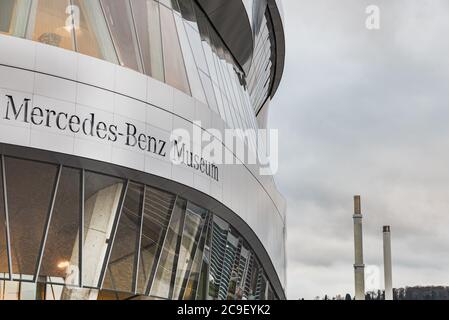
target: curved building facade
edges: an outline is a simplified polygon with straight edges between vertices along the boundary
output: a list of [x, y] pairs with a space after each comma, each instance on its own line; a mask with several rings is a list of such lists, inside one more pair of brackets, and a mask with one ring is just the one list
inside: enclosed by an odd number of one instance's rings
[[[261, 161], [249, 162], [240, 155], [257, 155], [261, 144], [259, 136], [244, 133], [264, 129], [270, 101], [280, 83], [284, 62], [284, 38], [280, 2], [271, 0], [1, 0], [0, 5], [0, 299], [186, 299], [229, 299], [234, 300], [285, 299], [285, 201], [277, 190], [272, 176], [261, 173]], [[222, 149], [220, 162], [210, 145]], [[228, 132], [238, 132], [230, 139], [226, 139]], [[239, 141], [244, 153], [236, 151]]]

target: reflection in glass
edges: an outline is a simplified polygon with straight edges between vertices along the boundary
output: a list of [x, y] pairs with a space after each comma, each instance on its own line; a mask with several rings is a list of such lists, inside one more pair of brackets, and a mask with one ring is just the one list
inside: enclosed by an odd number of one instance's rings
[[[6, 229], [0, 229], [1, 258], [0, 285], [0, 299], [35, 299], [39, 300], [80, 299], [233, 299], [237, 300], [276, 299], [275, 292], [254, 252], [241, 236], [228, 223], [204, 209], [172, 194], [141, 184], [126, 182], [120, 178], [89, 172], [82, 173], [79, 169], [61, 167], [58, 189], [56, 184], [58, 166], [41, 162], [5, 157], [6, 188], [0, 181], [0, 223], [5, 225], [5, 211], [9, 212], [9, 225], [11, 232], [12, 273], [15, 281], [9, 281], [6, 247]], [[33, 276], [41, 253], [42, 257], [38, 278]], [[100, 278], [104, 271], [105, 278], [103, 285], [105, 290], [100, 290]], [[82, 231], [82, 257], [80, 257], [79, 231]], [[1, 195], [5, 190], [7, 195], [8, 210]], [[84, 287], [79, 289], [79, 277], [81, 273]], [[54, 206], [50, 217], [49, 213], [54, 195]], [[44, 245], [44, 230], [48, 231]], [[118, 218], [119, 208], [123, 209]], [[107, 253], [109, 262], [105, 261]]]
[[165, 237], [176, 197], [173, 195], [147, 186], [145, 190], [145, 197], [140, 252], [137, 288], [137, 292], [141, 294], [146, 294], [156, 271], [157, 262], [163, 247]]
[[45, 224], [49, 212], [53, 190], [54, 190], [57, 171], [57, 166], [44, 163], [11, 158], [5, 158], [6, 175], [8, 208], [11, 237], [12, 273], [17, 274], [34, 275], [38, 259], [41, 242], [43, 238]]
[[218, 106], [215, 97], [215, 93], [210, 79], [206, 74], [201, 71], [199, 71], [200, 77], [205, 91], [208, 104], [210, 108], [218, 114], [219, 114]]
[[182, 232], [184, 224], [185, 211], [186, 207], [186, 201], [179, 197], [176, 202], [175, 208], [174, 208], [161, 255], [159, 261], [158, 267], [151, 290], [151, 295], [161, 298], [170, 299], [172, 298], [178, 260], [179, 250], [181, 243]]
[[83, 235], [84, 237], [83, 250], [83, 266], [82, 270], [83, 284], [88, 287], [97, 287], [100, 277], [101, 270], [103, 265], [105, 256], [113, 225], [118, 210], [120, 198], [124, 187], [124, 182], [122, 179], [94, 173], [90, 172], [85, 172], [85, 179], [84, 223]]
[[[210, 239], [209, 232], [210, 234], [210, 225], [211, 215], [207, 215], [206, 219], [198, 246], [193, 259], [192, 264], [188, 278], [185, 277], [183, 287], [185, 288], [183, 296], [180, 296], [179, 299], [190, 300], [195, 300], [198, 291], [202, 291], [202, 288], [199, 288], [201, 279], [200, 278], [202, 271], [203, 266], [206, 273], [207, 271], [207, 267], [204, 262], [204, 259], [209, 259], [204, 257], [208, 252], [209, 247], [205, 242]], [[200, 292], [199, 299], [205, 299], [206, 297], [204, 293]], [[203, 283], [203, 287], [206, 282], [205, 280]]]
[[[189, 299], [206, 300], [210, 297], [208, 291], [210, 286], [209, 281], [211, 258], [212, 233], [213, 229], [212, 225], [214, 215], [210, 215], [208, 225], [208, 230], [206, 235], [202, 258], [199, 263], [201, 264], [199, 274], [199, 279], [195, 275], [195, 270], [193, 275], [189, 281], [189, 284], [184, 297], [188, 300]], [[198, 280], [198, 284], [196, 286], [196, 296], [195, 293], [195, 286], [192, 286], [192, 294], [190, 295], [189, 287], [191, 283], [193, 283]]]
[[241, 300], [245, 294], [246, 281], [248, 277], [250, 263], [251, 261], [251, 255], [250, 251], [246, 249], [243, 245], [239, 244], [238, 250], [236, 254], [236, 257], [233, 270], [231, 274], [231, 284], [229, 287], [227, 300]]
[[75, 22], [76, 43], [77, 51], [84, 54], [115, 63], [119, 63], [117, 57], [112, 41], [101, 7], [99, 0], [72, 0], [73, 4], [77, 7], [79, 22], [77, 25]]
[[153, 0], [131, 0], [133, 15], [135, 21], [138, 40], [140, 45], [143, 63], [144, 73], [152, 77], [161, 81], [164, 81], [164, 65], [162, 51], [162, 44], [159, 13], [159, 6], [157, 2]]
[[160, 5], [160, 12], [162, 36], [164, 58], [165, 74], [166, 83], [185, 93], [190, 95], [191, 93], [185, 70], [184, 59], [182, 54], [172, 11], [163, 5]]
[[186, 210], [184, 227], [180, 249], [179, 248], [178, 261], [174, 288], [173, 299], [182, 299], [184, 291], [185, 290], [199, 242], [201, 236], [204, 229], [205, 221], [207, 213], [207, 210], [198, 207], [189, 202]]
[[195, 13], [193, 9], [192, 2], [192, 0], [178, 0], [178, 2], [180, 10], [182, 17], [185, 21], [185, 23], [189, 25], [195, 29], [197, 32], [198, 30], [198, 26], [197, 26]]
[[106, 289], [112, 289], [116, 291], [129, 292], [135, 291], [133, 285], [135, 281], [137, 257], [138, 252], [137, 247], [139, 239], [143, 198], [144, 186], [138, 184], [130, 183], [128, 187], [116, 232], [103, 286]]
[[179, 15], [174, 15], [175, 21], [177, 28], [181, 46], [182, 50], [185, 60], [187, 73], [193, 97], [206, 104], [206, 98], [204, 92], [203, 87], [198, 74], [198, 69], [195, 62], [190, 45], [188, 41], [186, 33], [182, 19]]
[[193, 53], [198, 68], [204, 72], [208, 73], [208, 69], [205, 56], [204, 54], [202, 45], [200, 35], [197, 30], [196, 30], [190, 26], [192, 25], [186, 24], [186, 25], [185, 29], [192, 48]]
[[66, 0], [37, 0], [32, 2], [31, 12], [29, 24], [28, 37], [35, 41], [36, 41], [50, 45], [72, 50], [75, 50], [73, 31], [74, 15], [71, 10], [70, 1]]
[[28, 19], [29, 12], [31, 7], [32, 0], [2, 0], [0, 3], [0, 34], [2, 33], [12, 35], [19, 37], [25, 37], [25, 33]]
[[56, 196], [55, 203], [49, 227], [40, 269], [39, 280], [55, 283], [64, 283], [74, 286], [79, 286], [79, 234], [81, 207], [81, 174], [80, 170], [68, 168], [63, 168]]
[[208, 290], [209, 298], [214, 300], [218, 298], [218, 293], [220, 286], [221, 275], [223, 267], [224, 260], [226, 248], [227, 237], [229, 229], [229, 224], [224, 221], [218, 217], [214, 216], [212, 227], [212, 238], [211, 245], [213, 249], [211, 253], [211, 257], [209, 275], [209, 286]]
[[253, 256], [253, 262], [251, 268], [251, 273], [249, 277], [249, 286], [247, 296], [248, 300], [258, 300], [260, 297], [260, 292], [261, 280], [263, 272], [262, 268], [260, 266], [259, 262]]
[[141, 60], [132, 16], [131, 8], [128, 1], [118, 0], [101, 0], [101, 3], [106, 19], [121, 65], [137, 71], [142, 72]]

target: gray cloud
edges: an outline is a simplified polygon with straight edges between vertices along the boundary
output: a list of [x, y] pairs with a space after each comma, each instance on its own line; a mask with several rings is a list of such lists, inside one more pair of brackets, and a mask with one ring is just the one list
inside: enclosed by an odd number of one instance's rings
[[[300, 297], [312, 298], [316, 295], [353, 293], [352, 195], [361, 193], [364, 213], [365, 259], [367, 264], [382, 265], [381, 225], [391, 223], [393, 235], [394, 286], [449, 284], [449, 168], [449, 100], [447, 96], [449, 79], [449, 2], [442, 0], [383, 0], [373, 1], [351, 0], [285, 0], [287, 48], [286, 68], [281, 86], [271, 106], [270, 127], [280, 128], [280, 165], [277, 182], [288, 202], [288, 297], [294, 299]], [[368, 4], [378, 4], [381, 10], [381, 30], [371, 32], [365, 28], [365, 9]]]

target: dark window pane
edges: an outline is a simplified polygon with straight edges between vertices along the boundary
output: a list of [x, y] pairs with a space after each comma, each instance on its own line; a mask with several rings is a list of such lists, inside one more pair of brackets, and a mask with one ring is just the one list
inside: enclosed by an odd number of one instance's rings
[[9, 158], [5, 158], [9, 217], [11, 236], [12, 272], [15, 274], [34, 275], [46, 221], [48, 215], [57, 172], [57, 166], [43, 163]]
[[73, 16], [69, 7], [71, 2], [67, 0], [37, 0], [33, 2], [30, 19], [30, 31], [33, 32], [29, 35], [32, 40], [67, 49], [74, 50], [73, 23]]
[[112, 228], [118, 209], [120, 199], [124, 186], [124, 182], [122, 179], [94, 173], [90, 172], [85, 172], [85, 191], [84, 214], [84, 224], [83, 263], [82, 276], [84, 285], [90, 287], [97, 287], [104, 262], [109, 239], [110, 239]]
[[140, 232], [140, 227], [144, 187], [135, 183], [131, 183], [128, 188], [113, 244], [103, 288], [108, 289], [112, 289], [116, 291], [129, 292], [134, 291], [133, 286], [135, 270], [135, 264], [137, 261], [137, 252], [138, 239]]
[[185, 21], [185, 22], [196, 30], [198, 31], [198, 27], [197, 25], [195, 13], [192, 4], [192, 0], [178, 0], [178, 2], [180, 9], [182, 17]]
[[10, 33], [11, 24], [13, 12], [15, 4], [16, 1], [12, 0], [3, 0], [0, 4], [0, 32], [3, 33]]
[[63, 168], [56, 196], [54, 209], [50, 223], [47, 239], [40, 269], [40, 280], [55, 283], [65, 283], [69, 285], [79, 285], [79, 227], [81, 206], [81, 174], [80, 170], [67, 168]]
[[178, 258], [178, 254], [181, 243], [181, 239], [184, 221], [186, 205], [186, 201], [180, 198], [178, 198], [173, 212], [161, 255], [154, 282], [151, 291], [151, 295], [162, 298], [171, 299], [172, 297], [174, 283], [176, 274]]
[[2, 0], [0, 3], [0, 33], [3, 33], [20, 37], [24, 37], [30, 8], [32, 0]]
[[136, 25], [137, 34], [141, 50], [144, 69], [144, 73], [152, 77], [161, 81], [164, 81], [164, 67], [162, 51], [162, 44], [159, 13], [159, 6], [157, 2], [153, 0], [131, 0], [134, 18]]
[[177, 2], [177, 0], [159, 0], [159, 2], [169, 8], [172, 8], [178, 12], [179, 12], [179, 6]]
[[107, 23], [113, 39], [114, 44], [118, 54], [120, 65], [130, 68], [137, 71], [142, 71], [141, 63], [138, 45], [131, 13], [131, 9], [128, 1], [118, 0], [100, 0], [103, 7]]
[[166, 83], [190, 95], [191, 94], [185, 68], [183, 56], [181, 50], [173, 15], [172, 11], [163, 5], [160, 5], [160, 12], [163, 46], [165, 74]]
[[117, 63], [117, 56], [112, 41], [101, 7], [99, 0], [72, 0], [74, 5], [78, 6], [79, 13], [77, 12], [79, 19], [79, 25], [76, 25], [75, 34], [76, 32], [76, 39], [77, 51], [84, 54], [115, 63]]

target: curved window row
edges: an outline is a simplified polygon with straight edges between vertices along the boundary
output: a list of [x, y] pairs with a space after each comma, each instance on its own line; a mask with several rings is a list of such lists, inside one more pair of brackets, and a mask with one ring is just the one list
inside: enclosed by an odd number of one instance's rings
[[184, 92], [209, 105], [212, 110], [219, 114], [231, 128], [256, 129], [257, 125], [253, 103], [260, 103], [259, 99], [250, 96], [247, 86], [246, 77], [198, 4], [193, 0], [5, 0], [0, 1], [0, 33], [16, 36], [75, 51], [127, 67], [162, 81]]
[[273, 66], [275, 57], [274, 56], [274, 50], [275, 46], [273, 34], [273, 28], [271, 24], [271, 17], [268, 9], [266, 9], [261, 16], [259, 24], [255, 28], [255, 45], [252, 64], [247, 78], [249, 94], [250, 94], [252, 104], [256, 113], [257, 114], [267, 99], [271, 89], [272, 81], [274, 74]]
[[245, 240], [226, 222], [212, 213], [179, 196], [145, 185], [121, 178], [54, 164], [1, 156], [0, 193], [0, 299], [50, 299], [54, 300], [91, 299], [250, 299], [275, 299], [274, 292], [258, 259]]

